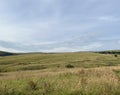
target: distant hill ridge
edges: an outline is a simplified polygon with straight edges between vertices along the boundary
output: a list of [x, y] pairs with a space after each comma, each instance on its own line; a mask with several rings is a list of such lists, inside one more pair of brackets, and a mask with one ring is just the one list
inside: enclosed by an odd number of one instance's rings
[[[3, 51], [0, 51], [0, 56], [10, 56], [14, 55], [27, 54], [40, 54], [38, 53], [43, 54], [51, 54], [53, 53], [48, 53], [38, 52], [34, 52], [30, 53], [32, 52], [28, 53], [15, 53]], [[120, 54], [120, 50], [113, 50], [107, 51], [108, 50], [104, 51], [98, 51], [93, 53], [107, 54]], [[92, 52], [91, 50], [90, 52]], [[64, 53], [63, 51], [62, 53]]]
[[120, 50], [111, 50], [109, 51], [102, 51], [96, 53], [107, 54], [120, 54]]
[[0, 56], [6, 56], [17, 55], [14, 53], [6, 52], [4, 51], [0, 51]]

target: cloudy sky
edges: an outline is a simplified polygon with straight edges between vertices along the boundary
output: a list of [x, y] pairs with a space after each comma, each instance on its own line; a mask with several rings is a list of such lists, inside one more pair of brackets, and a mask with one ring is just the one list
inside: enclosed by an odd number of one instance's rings
[[84, 51], [107, 50], [120, 49], [120, 8], [119, 3], [120, 5], [120, 0], [0, 0], [0, 50], [14, 52], [63, 52]]

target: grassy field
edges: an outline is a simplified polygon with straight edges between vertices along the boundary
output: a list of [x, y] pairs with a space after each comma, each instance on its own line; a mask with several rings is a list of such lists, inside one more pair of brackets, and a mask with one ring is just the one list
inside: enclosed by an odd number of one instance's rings
[[120, 55], [108, 54], [103, 54], [87, 52], [84, 52], [80, 53], [73, 53], [45, 54], [38, 54], [40, 53], [32, 54], [25, 54], [21, 55], [5, 56], [6, 57], [1, 56], [0, 59], [0, 95], [120, 95]]

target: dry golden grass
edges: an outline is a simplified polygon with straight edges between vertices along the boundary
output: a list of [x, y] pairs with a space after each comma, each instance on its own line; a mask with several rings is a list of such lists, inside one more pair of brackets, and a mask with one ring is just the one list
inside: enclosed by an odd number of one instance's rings
[[[120, 95], [120, 78], [116, 73], [115, 71], [120, 71], [120, 64], [119, 66], [120, 59], [119, 57], [115, 58], [113, 55], [105, 55], [90, 53], [70, 53], [66, 54], [50, 54], [44, 55], [40, 54], [30, 55], [25, 55], [9, 57], [2, 58], [0, 61], [1, 70], [3, 70], [0, 74], [0, 95]], [[65, 66], [70, 63], [75, 67], [73, 68], [66, 68]], [[47, 68], [38, 70], [37, 66], [38, 67], [43, 65], [48, 67]], [[6, 68], [7, 72], [4, 72], [4, 68]], [[27, 70], [24, 69], [27, 68]]]
[[[22, 80], [24, 81], [22, 83], [28, 83], [30, 87], [29, 88], [33, 89], [33, 92], [34, 92], [38, 93], [39, 91], [40, 90], [39, 86], [43, 85], [42, 91], [44, 91], [40, 93], [46, 93], [45, 95], [52, 95], [56, 93], [56, 95], [62, 95], [61, 93], [62, 91], [66, 94], [62, 94], [65, 95], [91, 95], [90, 92], [93, 95], [118, 95], [115, 93], [119, 93], [120, 85], [119, 76], [118, 78], [113, 70], [120, 70], [120, 66], [116, 67], [117, 66], [113, 66], [111, 67], [90, 68], [78, 68], [66, 69], [68, 68], [60, 69], [52, 69], [42, 70], [28, 71], [12, 72], [2, 73], [0, 77], [0, 81], [4, 84], [4, 81], [7, 85], [8, 84], [10, 83], [6, 81], [16, 81], [18, 82]], [[42, 82], [38, 83], [36, 82], [42, 80], [44, 81]], [[15, 83], [13, 83], [10, 85], [19, 85]], [[61, 92], [57, 93], [56, 90], [60, 90]], [[7, 89], [3, 87], [2, 87], [0, 86], [3, 89]], [[54, 92], [54, 90], [52, 91], [52, 89], [56, 89]], [[51, 94], [46, 94], [48, 93], [53, 93]], [[22, 88], [18, 88], [16, 89], [20, 89]], [[37, 90], [38, 88], [38, 92], [36, 92]], [[25, 86], [27, 84], [23, 85]], [[53, 92], [49, 92], [49, 91], [51, 91]], [[24, 93], [29, 93], [27, 92], [26, 92]], [[31, 94], [30, 94], [28, 95], [33, 95]], [[38, 95], [40, 94], [36, 94]], [[43, 95], [45, 94], [41, 94]], [[83, 94], [80, 94], [81, 93]], [[35, 91], [34, 90], [35, 89]]]
[[75, 74], [80, 72], [78, 71], [84, 70], [85, 72], [85, 74], [89, 75], [90, 78], [90, 75], [93, 79], [94, 76], [99, 76], [104, 77], [108, 76], [109, 77], [114, 77], [116, 76], [114, 72], [112, 71], [115, 70], [120, 70], [120, 66], [113, 66], [109, 67], [104, 67], [88, 68], [73, 68], [69, 69], [65, 68], [49, 69], [39, 70], [35, 70], [31, 71], [31, 70], [26, 71], [22, 71], [8, 72], [1, 73], [0, 80], [7, 79], [5, 80], [14, 79], [12, 80], [17, 79], [22, 77], [23, 78], [39, 77], [50, 76], [62, 74], [67, 73], [71, 73]]

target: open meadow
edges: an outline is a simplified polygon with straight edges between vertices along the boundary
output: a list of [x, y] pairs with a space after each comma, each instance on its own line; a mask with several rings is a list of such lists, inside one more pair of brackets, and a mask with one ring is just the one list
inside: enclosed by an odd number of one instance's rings
[[120, 55], [108, 54], [104, 54], [88, 52], [82, 52], [78, 53], [54, 53], [48, 54], [36, 53], [16, 55], [8, 56], [1, 56], [0, 59], [0, 95], [120, 95]]

